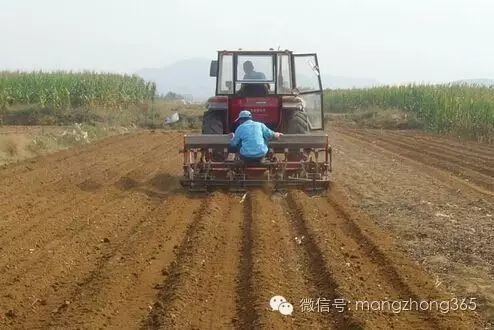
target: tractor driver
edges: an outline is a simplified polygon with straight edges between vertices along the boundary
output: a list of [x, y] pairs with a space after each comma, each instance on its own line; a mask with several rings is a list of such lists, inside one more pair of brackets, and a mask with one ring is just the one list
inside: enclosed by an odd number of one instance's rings
[[248, 60], [243, 63], [243, 67], [245, 74], [243, 78], [244, 79], [250, 79], [265, 80], [266, 78], [265, 74], [261, 72], [257, 72], [254, 70], [254, 66], [252, 62]]
[[272, 131], [263, 123], [257, 122], [252, 119], [251, 111], [246, 110], [242, 110], [236, 120], [239, 125], [234, 133], [231, 133], [230, 147], [236, 152], [238, 151], [242, 160], [254, 162], [262, 162], [268, 151], [267, 141], [273, 138], [278, 138], [284, 134]]

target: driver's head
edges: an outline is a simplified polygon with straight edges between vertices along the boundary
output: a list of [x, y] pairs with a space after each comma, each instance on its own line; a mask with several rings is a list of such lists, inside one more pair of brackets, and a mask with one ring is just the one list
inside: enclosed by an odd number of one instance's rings
[[243, 68], [245, 73], [249, 73], [254, 71], [254, 67], [252, 62], [250, 61], [245, 61], [243, 64]]

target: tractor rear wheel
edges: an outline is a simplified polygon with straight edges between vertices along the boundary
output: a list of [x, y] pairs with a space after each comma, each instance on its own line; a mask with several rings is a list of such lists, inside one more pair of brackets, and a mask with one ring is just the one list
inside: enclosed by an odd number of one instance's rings
[[285, 120], [285, 133], [290, 134], [305, 134], [309, 133], [310, 129], [307, 113], [302, 111], [296, 110], [294, 111], [287, 111], [285, 115], [286, 115]]
[[[285, 115], [284, 129], [286, 134], [307, 134], [310, 132], [310, 128], [307, 113], [299, 110], [292, 111], [287, 111]], [[288, 160], [293, 161], [300, 161], [304, 156], [302, 152], [293, 151], [288, 154]]]
[[[223, 128], [223, 123], [224, 111], [211, 111], [209, 110], [204, 113], [203, 117], [202, 130], [202, 134], [213, 134], [220, 135], [224, 133]], [[212, 151], [212, 161], [223, 161], [224, 153], [220, 151]]]
[[204, 113], [203, 117], [202, 128], [202, 134], [223, 134], [223, 118], [224, 114], [223, 111], [211, 111], [209, 110]]

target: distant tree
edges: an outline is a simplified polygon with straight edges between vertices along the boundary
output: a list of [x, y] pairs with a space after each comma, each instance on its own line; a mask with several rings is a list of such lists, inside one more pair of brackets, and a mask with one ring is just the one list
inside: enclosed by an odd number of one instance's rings
[[173, 101], [178, 100], [182, 100], [185, 98], [182, 95], [175, 93], [171, 91], [169, 91], [164, 97], [165, 100], [169, 100]]

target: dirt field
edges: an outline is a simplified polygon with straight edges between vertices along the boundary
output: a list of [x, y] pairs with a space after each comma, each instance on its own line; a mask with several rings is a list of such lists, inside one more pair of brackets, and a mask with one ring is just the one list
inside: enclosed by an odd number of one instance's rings
[[90, 143], [109, 136], [135, 131], [135, 126], [130, 128], [115, 126], [75, 124], [71, 126], [0, 126], [0, 166], [7, 164], [13, 163], [39, 156], [49, 154], [59, 150], [71, 148], [80, 145]]
[[[368, 131], [337, 128], [331, 134], [335, 150], [334, 183], [326, 196], [310, 196], [296, 190], [283, 195], [255, 189], [245, 197], [218, 192], [205, 196], [190, 196], [183, 192], [178, 183], [181, 172], [181, 133], [147, 132], [113, 137], [88, 145], [0, 168], [0, 328], [129, 328], [226, 329], [230, 328], [411, 329], [470, 329], [486, 327], [486, 320], [494, 321], [494, 146], [462, 144], [417, 133]], [[476, 298], [477, 311], [454, 311], [453, 302], [448, 313], [432, 310], [377, 310], [358, 310], [356, 301], [452, 301], [456, 298]], [[294, 307], [293, 315], [285, 316], [269, 307], [270, 297], [282, 294]], [[313, 299], [314, 312], [301, 310], [309, 300]], [[335, 303], [335, 299], [344, 300], [345, 305]]]

